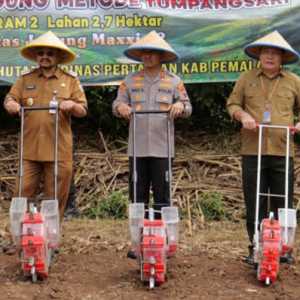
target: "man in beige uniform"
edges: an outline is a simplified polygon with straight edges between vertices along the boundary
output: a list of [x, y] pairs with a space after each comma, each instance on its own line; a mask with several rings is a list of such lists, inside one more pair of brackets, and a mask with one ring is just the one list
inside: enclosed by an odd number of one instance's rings
[[[60, 214], [62, 218], [68, 196], [71, 178], [72, 178], [72, 145], [71, 116], [82, 117], [86, 116], [87, 102], [83, 89], [75, 74], [64, 71], [57, 65], [68, 63], [74, 60], [76, 55], [51, 32], [47, 32], [36, 39], [21, 49], [22, 56], [38, 63], [39, 67], [22, 75], [11, 88], [4, 101], [4, 106], [9, 114], [19, 114], [21, 106], [48, 106], [55, 95], [59, 105], [59, 127], [58, 170], [58, 195]], [[30, 198], [34, 197], [37, 191], [40, 181], [41, 174], [44, 180], [44, 196], [48, 198], [53, 198], [54, 194], [54, 177], [53, 173], [54, 165], [54, 120], [53, 115], [47, 110], [41, 111], [29, 111], [25, 113], [24, 142], [24, 177], [21, 195]]]
[[[260, 60], [260, 68], [252, 70], [243, 74], [236, 83], [227, 103], [228, 110], [231, 116], [242, 124], [241, 134], [242, 138], [242, 163], [243, 187], [247, 218], [247, 229], [250, 242], [249, 253], [246, 262], [253, 264], [253, 241], [255, 218], [256, 186], [257, 168], [258, 136], [257, 123], [263, 123], [275, 125], [294, 126], [294, 110], [300, 108], [300, 77], [282, 68], [281, 65], [293, 63], [299, 60], [299, 55], [285, 40], [277, 31], [276, 31], [246, 46], [245, 53], [251, 57]], [[285, 188], [285, 165], [286, 131], [277, 129], [264, 129], [263, 136], [261, 174], [261, 193], [284, 194]], [[291, 145], [289, 179], [289, 207], [292, 207], [293, 191], [293, 160], [294, 152], [293, 145]], [[279, 197], [271, 197], [270, 208], [277, 219], [278, 208], [284, 208], [284, 199]], [[260, 221], [268, 215], [268, 203], [266, 197], [260, 197]], [[289, 256], [284, 259], [290, 263], [293, 257]], [[300, 131], [300, 123], [296, 123], [296, 130]]]
[[[176, 75], [162, 69], [162, 63], [170, 62], [177, 59], [177, 55], [167, 42], [160, 37], [154, 30], [125, 50], [125, 55], [130, 58], [142, 62], [144, 67], [142, 71], [127, 76], [120, 86], [116, 100], [113, 103], [113, 111], [116, 116], [131, 120], [131, 114], [132, 110], [141, 111], [150, 110], [159, 111], [168, 111], [172, 119], [179, 117], [188, 117], [192, 111], [191, 105], [183, 83]], [[168, 163], [167, 136], [166, 118], [170, 116], [159, 114], [136, 115], [136, 153], [137, 159], [136, 163], [137, 173], [137, 191], [136, 196], [137, 202], [144, 202], [147, 208], [149, 201], [149, 194], [150, 186], [152, 187], [154, 199], [154, 209], [159, 210], [165, 206], [169, 206], [170, 201], [169, 196], [169, 184], [167, 180]], [[132, 122], [130, 122], [129, 137], [129, 147], [128, 151], [130, 162], [130, 170], [129, 187], [131, 200], [133, 201], [133, 165]], [[174, 123], [172, 120], [171, 125], [171, 156], [174, 157]], [[135, 258], [135, 254], [130, 250], [127, 255], [131, 258]]]

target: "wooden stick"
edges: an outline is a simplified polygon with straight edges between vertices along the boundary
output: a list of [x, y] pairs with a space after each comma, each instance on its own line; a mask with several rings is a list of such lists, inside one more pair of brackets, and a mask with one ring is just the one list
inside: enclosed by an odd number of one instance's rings
[[190, 199], [189, 195], [186, 196], [187, 205], [188, 221], [188, 228], [189, 236], [192, 236], [193, 232], [192, 231], [192, 216], [191, 212]]

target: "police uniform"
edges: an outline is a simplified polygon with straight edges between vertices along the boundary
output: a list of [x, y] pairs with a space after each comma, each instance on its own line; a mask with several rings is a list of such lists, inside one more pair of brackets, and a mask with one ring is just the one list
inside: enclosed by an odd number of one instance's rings
[[[169, 187], [166, 174], [168, 168], [167, 131], [167, 114], [146, 114], [146, 115], [136, 115], [136, 134], [135, 139], [136, 145], [137, 167], [137, 202], [149, 203], [149, 190], [151, 183], [154, 195], [154, 208], [159, 209], [164, 206], [168, 206], [170, 201], [168, 193]], [[177, 76], [167, 71], [162, 70], [155, 79], [149, 77], [142, 71], [127, 76], [121, 84], [119, 88], [117, 97], [113, 103], [113, 113], [118, 117], [118, 104], [123, 103], [127, 104], [137, 111], [148, 110], [160, 110], [164, 111], [168, 110], [173, 103], [180, 101], [184, 104], [184, 112], [182, 117], [187, 117], [192, 113], [192, 108], [182, 80]], [[128, 152], [130, 159], [130, 191], [131, 199], [133, 198], [132, 191], [133, 191], [132, 180], [133, 166], [132, 157], [133, 153], [132, 134], [132, 122], [130, 122], [129, 131]], [[174, 157], [174, 123], [172, 119], [170, 128], [171, 134], [171, 156]]]
[[[40, 181], [40, 177], [43, 172], [44, 176], [44, 193], [46, 198], [53, 198], [54, 194], [54, 180], [53, 172], [54, 164], [54, 115], [50, 113], [46, 110], [36, 112], [34, 111], [25, 113], [24, 140], [24, 175], [22, 191], [22, 195], [29, 198], [33, 197], [37, 190]], [[64, 71], [58, 67], [55, 72], [50, 78], [45, 77], [39, 68], [33, 70], [22, 75], [11, 88], [7, 96], [5, 101], [14, 100], [23, 106], [48, 106], [55, 92], [57, 101], [71, 100], [82, 105], [87, 109], [87, 101], [82, 87], [77, 77], [74, 73]], [[63, 214], [64, 208], [68, 197], [70, 182], [72, 175], [72, 144], [71, 115], [59, 111], [58, 162], [59, 169], [58, 176], [58, 195], [61, 217]]]
[[[168, 111], [174, 103], [179, 101], [183, 103], [184, 109], [182, 116], [187, 117], [191, 114], [192, 108], [187, 94], [182, 81], [175, 75], [167, 71], [163, 71], [160, 64], [171, 62], [178, 59], [178, 55], [166, 41], [155, 31], [151, 31], [146, 35], [130, 46], [124, 51], [124, 55], [131, 59], [142, 62], [145, 51], [156, 52], [159, 56], [159, 62], [156, 60], [150, 68], [160, 69], [155, 78], [149, 77], [145, 71], [141, 71], [128, 76], [125, 79], [120, 85], [117, 98], [113, 103], [113, 111], [116, 116], [119, 116], [118, 109], [118, 105], [122, 103], [129, 105], [133, 109], [138, 111], [143, 110], [155, 110]], [[167, 172], [168, 168], [167, 127], [167, 114], [144, 114], [142, 115], [136, 115], [136, 133], [135, 138], [137, 181], [136, 200], [139, 202], [144, 202], [147, 208], [149, 201], [149, 192], [150, 186], [152, 186], [154, 201], [154, 209], [159, 210], [161, 207], [170, 205], [168, 176]], [[133, 165], [132, 122], [130, 122], [129, 129], [129, 145], [128, 149], [129, 159], [129, 190], [131, 199], [133, 200], [133, 182], [132, 178], [133, 170]], [[174, 124], [172, 120], [170, 131], [170, 148], [171, 156], [174, 157]], [[145, 70], [149, 69], [145, 65]], [[155, 217], [160, 217], [158, 213]]]

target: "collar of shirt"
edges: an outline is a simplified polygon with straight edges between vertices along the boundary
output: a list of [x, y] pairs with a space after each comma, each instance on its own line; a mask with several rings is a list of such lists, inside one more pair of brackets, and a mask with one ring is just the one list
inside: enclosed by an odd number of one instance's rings
[[166, 77], [166, 73], [165, 70], [161, 69], [159, 73], [154, 77], [151, 77], [146, 74], [146, 72], [144, 72], [144, 76], [145, 80], [153, 84], [154, 83], [159, 81], [165, 78]]
[[271, 80], [277, 78], [278, 76], [282, 76], [282, 77], [286, 75], [286, 71], [282, 69], [281, 69], [277, 75], [272, 78], [269, 77], [265, 75], [262, 69], [258, 69], [256, 75], [257, 77], [262, 76], [269, 78]]
[[[54, 78], [58, 78], [62, 75], [62, 71], [57, 67], [53, 75], [48, 78], [56, 77]], [[40, 67], [38, 70], [37, 68], [38, 76], [41, 77], [45, 77], [42, 72], [42, 70]]]

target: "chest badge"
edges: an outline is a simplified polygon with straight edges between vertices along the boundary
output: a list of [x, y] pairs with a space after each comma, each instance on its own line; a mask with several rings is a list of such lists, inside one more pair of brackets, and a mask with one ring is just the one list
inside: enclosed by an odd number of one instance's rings
[[33, 98], [28, 98], [27, 100], [27, 104], [28, 106], [32, 106], [34, 102]]
[[28, 85], [27, 87], [26, 85], [26, 90], [33, 90], [37, 87], [34, 85]]
[[66, 84], [65, 83], [61, 83], [61, 87], [64, 88], [66, 87]]

